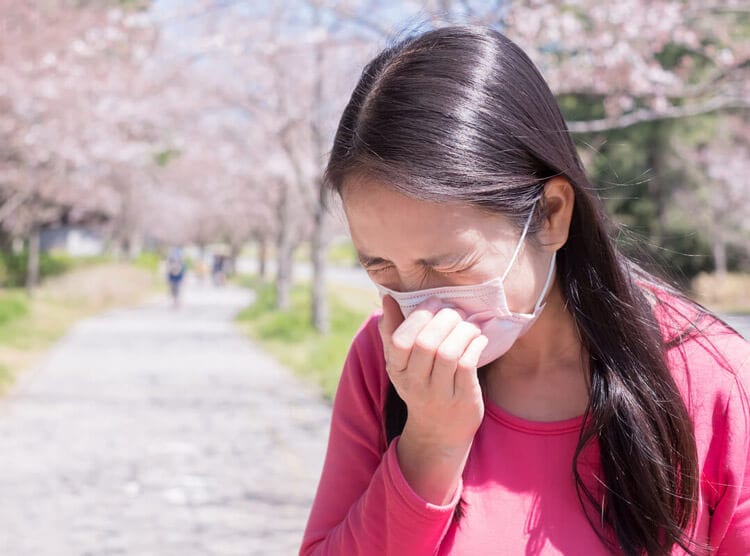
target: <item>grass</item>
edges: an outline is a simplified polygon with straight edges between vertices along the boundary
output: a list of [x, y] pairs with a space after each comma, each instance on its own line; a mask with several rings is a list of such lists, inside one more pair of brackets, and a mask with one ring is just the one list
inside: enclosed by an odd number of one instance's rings
[[159, 269], [162, 258], [158, 253], [150, 251], [142, 251], [133, 262], [134, 265], [139, 268], [156, 273]]
[[7, 291], [0, 294], [0, 326], [13, 321], [28, 314], [29, 310], [29, 301], [24, 292], [16, 290], [14, 291]]
[[239, 283], [256, 291], [256, 301], [238, 315], [237, 322], [240, 328], [283, 364], [291, 368], [300, 376], [319, 385], [327, 398], [332, 399], [338, 382], [344, 361], [354, 335], [369, 314], [379, 306], [377, 293], [338, 285], [328, 290], [330, 317], [330, 333], [322, 335], [311, 326], [310, 285], [305, 283], [295, 284], [291, 292], [289, 310], [281, 311], [274, 309], [275, 291], [273, 284], [259, 281], [256, 277], [242, 277]]
[[[73, 257], [65, 253], [54, 251], [41, 253], [39, 260], [39, 272], [42, 279], [58, 276], [77, 268], [104, 264], [114, 261], [110, 255], [101, 255], [81, 257]], [[12, 253], [5, 251], [0, 251], [0, 287], [11, 288], [23, 287], [26, 283], [28, 266], [28, 252], [24, 250], [19, 253]]]
[[0, 289], [0, 392], [5, 390], [21, 372], [35, 364], [52, 344], [65, 334], [72, 324], [80, 319], [105, 310], [137, 303], [143, 300], [155, 290], [155, 276], [152, 272], [126, 264], [106, 264], [80, 267], [65, 274], [46, 280], [31, 299], [21, 289]]
[[722, 278], [714, 274], [700, 273], [693, 281], [691, 285], [692, 292], [697, 300], [714, 311], [733, 314], [750, 314], [750, 274], [729, 273]]

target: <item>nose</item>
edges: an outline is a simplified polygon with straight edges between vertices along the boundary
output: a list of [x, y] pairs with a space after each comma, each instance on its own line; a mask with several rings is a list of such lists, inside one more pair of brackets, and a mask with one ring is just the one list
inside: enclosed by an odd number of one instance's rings
[[383, 287], [399, 293], [411, 293], [418, 294], [424, 290], [451, 286], [444, 279], [431, 273], [426, 272], [422, 269], [415, 269], [407, 271], [394, 269], [381, 281], [376, 281], [371, 277], [376, 286]]
[[429, 289], [446, 286], [446, 283], [439, 283], [424, 276], [408, 276], [404, 277], [400, 277], [396, 280], [394, 280], [394, 286], [387, 286], [394, 290], [406, 293], [417, 293]]

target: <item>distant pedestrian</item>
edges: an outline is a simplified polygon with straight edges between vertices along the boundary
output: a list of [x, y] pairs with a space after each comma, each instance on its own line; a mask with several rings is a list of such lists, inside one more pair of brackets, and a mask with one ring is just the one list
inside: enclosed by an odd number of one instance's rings
[[202, 286], [205, 284], [206, 278], [208, 274], [208, 265], [204, 256], [201, 255], [197, 260], [193, 266], [192, 269], [197, 279], [198, 283]]
[[172, 250], [167, 261], [167, 278], [169, 285], [172, 300], [174, 308], [179, 307], [180, 301], [180, 292], [182, 283], [184, 279], [186, 268], [185, 262], [180, 249], [177, 248]]
[[223, 286], [225, 282], [226, 274], [226, 257], [222, 254], [216, 254], [213, 256], [212, 269], [212, 274], [213, 284], [216, 286]]

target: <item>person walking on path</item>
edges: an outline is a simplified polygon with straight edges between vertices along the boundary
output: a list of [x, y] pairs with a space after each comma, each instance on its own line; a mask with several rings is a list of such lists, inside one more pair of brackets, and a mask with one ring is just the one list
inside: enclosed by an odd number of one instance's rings
[[750, 405], [748, 401], [750, 345], [727, 324], [617, 251], [611, 224], [586, 175], [556, 101], [539, 72], [518, 46], [496, 31], [475, 27], [448, 27], [411, 37], [383, 51], [366, 66], [341, 117], [326, 171], [326, 185], [342, 199], [353, 243], [382, 298], [382, 307], [364, 322], [351, 343], [335, 398], [326, 459], [299, 553], [303, 555], [627, 555], [708, 554], [736, 556], [750, 555]]
[[175, 247], [171, 252], [167, 260], [167, 279], [169, 286], [173, 307], [178, 308], [180, 304], [180, 296], [182, 283], [184, 279], [186, 270], [186, 265], [181, 250]]

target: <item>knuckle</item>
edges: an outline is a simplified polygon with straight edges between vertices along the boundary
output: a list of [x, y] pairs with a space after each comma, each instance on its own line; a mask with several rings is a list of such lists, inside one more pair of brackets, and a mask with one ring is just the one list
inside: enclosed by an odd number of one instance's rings
[[472, 369], [476, 367], [477, 361], [477, 357], [473, 355], [464, 355], [459, 359], [457, 367], [464, 370]]
[[409, 349], [410, 347], [408, 339], [403, 336], [398, 334], [394, 334], [391, 339], [391, 344], [395, 350], [403, 352]]
[[401, 369], [396, 369], [392, 366], [388, 365], [386, 365], [386, 370], [389, 376], [394, 382], [398, 382], [398, 378], [397, 376], [399, 372], [400, 374]]
[[419, 349], [420, 351], [427, 352], [434, 352], [438, 346], [433, 338], [429, 336], [418, 336], [414, 344], [415, 348]]
[[466, 371], [472, 371], [477, 368], [477, 359], [473, 357], [469, 359], [463, 359], [459, 362], [457, 366], [459, 370]]
[[461, 329], [469, 334], [473, 337], [477, 336], [481, 333], [481, 329], [475, 324], [464, 321], [461, 321], [458, 325]]
[[440, 346], [436, 353], [436, 358], [443, 362], [455, 362], [459, 358], [460, 354], [456, 348], [452, 346]]
[[444, 307], [439, 310], [436, 316], [439, 315], [441, 318], [452, 321], [458, 321], [463, 320], [460, 313], [454, 308], [450, 307]]
[[393, 346], [393, 351], [397, 353], [408, 353], [411, 348], [411, 346], [408, 341], [402, 338], [398, 338], [391, 341], [391, 346]]
[[392, 377], [400, 374], [404, 370], [404, 365], [399, 362], [399, 358], [395, 356], [394, 358], [392, 354], [388, 354], [385, 359], [385, 368], [387, 373]]

